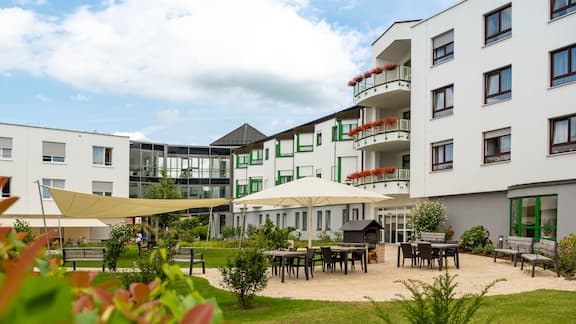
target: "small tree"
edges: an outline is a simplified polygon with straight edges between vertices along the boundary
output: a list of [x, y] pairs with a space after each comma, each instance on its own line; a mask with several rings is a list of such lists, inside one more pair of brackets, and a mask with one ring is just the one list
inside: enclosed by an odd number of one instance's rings
[[34, 240], [34, 235], [31, 227], [29, 223], [29, 222], [20, 219], [16, 219], [16, 223], [14, 225], [14, 229], [17, 233], [24, 232], [28, 234], [21, 240], [26, 244], [28, 244]]
[[282, 229], [272, 223], [271, 219], [267, 219], [265, 224], [260, 228], [258, 230], [251, 238], [255, 240], [257, 247], [264, 249], [273, 250], [277, 249], [286, 248], [289, 246], [289, 242], [290, 234], [294, 229], [291, 227], [289, 227]]
[[489, 239], [488, 232], [482, 225], [478, 225], [472, 227], [463, 233], [460, 238], [461, 241], [460, 246], [462, 248], [469, 249], [474, 250], [472, 249], [482, 248], [491, 243]]
[[254, 295], [265, 288], [267, 284], [266, 272], [267, 268], [266, 260], [263, 254], [257, 250], [249, 248], [250, 249], [241, 249], [236, 256], [228, 259], [226, 265], [220, 269], [223, 279], [224, 285], [237, 296], [238, 305], [243, 309], [249, 308]]
[[417, 238], [422, 232], [432, 232], [436, 231], [441, 223], [447, 220], [445, 215], [446, 211], [442, 203], [438, 201], [425, 201], [420, 203], [413, 207], [410, 213], [412, 217], [412, 227]]
[[[174, 179], [168, 177], [166, 168], [161, 168], [161, 178], [158, 183], [150, 185], [148, 193], [146, 196], [147, 199], [181, 199], [182, 195], [177, 186]], [[165, 228], [172, 225], [181, 218], [181, 213], [166, 213], [164, 214], [160, 214], [152, 217], [157, 218], [158, 223], [161, 228]]]
[[[447, 268], [444, 274], [434, 278], [434, 284], [428, 284], [419, 280], [412, 279], [399, 281], [410, 291], [411, 299], [399, 294], [400, 299], [404, 301], [401, 305], [404, 312], [404, 316], [410, 323], [453, 324], [461, 324], [468, 323], [482, 304], [485, 295], [497, 282], [504, 281], [504, 279], [499, 279], [492, 282], [485, 286], [478, 294], [468, 293], [464, 294], [457, 299], [455, 291], [458, 285], [455, 281], [456, 275], [449, 275]], [[386, 323], [397, 323], [383, 309], [372, 300], [371, 300], [378, 316]]]
[[576, 271], [576, 234], [572, 233], [564, 237], [559, 243], [558, 247], [559, 261], [560, 269], [565, 272], [569, 274], [574, 274]]
[[117, 262], [122, 254], [128, 250], [127, 244], [130, 239], [134, 237], [134, 232], [133, 228], [127, 225], [121, 224], [113, 227], [111, 231], [111, 238], [107, 240], [105, 245], [106, 247], [105, 260], [106, 264], [111, 271], [116, 271]]

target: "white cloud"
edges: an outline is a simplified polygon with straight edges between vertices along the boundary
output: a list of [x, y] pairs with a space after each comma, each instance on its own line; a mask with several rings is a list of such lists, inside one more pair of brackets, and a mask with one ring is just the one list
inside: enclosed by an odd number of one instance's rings
[[71, 100], [79, 102], [87, 102], [89, 99], [89, 97], [85, 95], [78, 93], [70, 97]]
[[44, 95], [40, 93], [36, 94], [35, 98], [40, 101], [44, 103], [50, 103], [52, 102], [52, 98]]
[[180, 111], [176, 109], [171, 109], [173, 110], [163, 110], [159, 112], [158, 113], [157, 117], [159, 122], [164, 123], [169, 123], [176, 122], [180, 120]]
[[114, 132], [113, 135], [123, 136], [127, 136], [130, 137], [130, 140], [139, 141], [143, 141], [148, 140], [144, 133], [137, 131], [133, 132]]
[[[56, 22], [27, 10], [0, 13], [0, 70], [20, 69], [47, 75], [84, 91], [117, 93], [180, 101], [212, 101], [218, 103], [264, 107], [270, 111], [279, 106], [334, 109], [350, 102], [349, 90], [344, 83], [358, 71], [358, 65], [368, 57], [368, 51], [359, 49], [360, 33], [334, 27], [321, 20], [310, 21], [299, 15], [299, 11], [309, 4], [307, 0], [198, 1], [180, 0], [127, 0], [120, 3], [108, 1], [103, 9], [84, 7]], [[20, 21], [15, 25], [4, 22], [3, 18]], [[6, 29], [12, 30], [10, 37], [2, 37]]]

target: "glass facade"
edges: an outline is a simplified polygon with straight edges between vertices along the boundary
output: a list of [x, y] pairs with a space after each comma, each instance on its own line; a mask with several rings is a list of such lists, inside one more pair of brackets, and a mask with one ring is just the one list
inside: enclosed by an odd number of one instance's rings
[[[138, 142], [130, 142], [130, 197], [137, 198], [145, 197], [148, 192], [150, 184], [159, 182], [162, 168], [166, 168], [168, 177], [174, 179], [183, 197], [188, 199], [221, 198], [231, 197], [232, 193], [231, 175], [232, 157], [230, 148], [217, 148], [205, 146], [176, 146]], [[229, 211], [229, 205], [215, 207], [214, 211]], [[208, 211], [201, 209], [193, 212], [202, 213]]]
[[545, 239], [556, 240], [557, 230], [557, 195], [541, 195], [543, 196], [520, 197], [510, 199], [510, 235], [526, 237], [532, 237], [536, 240]]

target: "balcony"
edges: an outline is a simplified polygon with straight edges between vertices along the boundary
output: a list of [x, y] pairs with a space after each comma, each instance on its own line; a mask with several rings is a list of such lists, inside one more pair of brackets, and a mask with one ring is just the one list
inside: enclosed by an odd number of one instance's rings
[[392, 150], [392, 151], [409, 148], [410, 139], [410, 120], [405, 119], [401, 119], [393, 122], [378, 124], [378, 121], [372, 123], [363, 125], [358, 128], [357, 133], [353, 135], [354, 137], [353, 147], [357, 150], [366, 150], [373, 151]]
[[410, 170], [408, 169], [400, 169], [386, 170], [386, 172], [377, 172], [380, 170], [389, 168], [379, 168], [379, 169], [368, 171], [364, 171], [356, 173], [357, 177], [353, 173], [352, 178], [348, 177], [347, 182], [357, 187], [386, 195], [400, 195], [409, 194]]
[[357, 105], [369, 106], [396, 107], [409, 104], [410, 95], [411, 73], [410, 67], [402, 66], [398, 66], [393, 69], [384, 71], [380, 73], [365, 73], [361, 79], [355, 78], [355, 81], [351, 81], [350, 85], [352, 85], [354, 90], [354, 100]]

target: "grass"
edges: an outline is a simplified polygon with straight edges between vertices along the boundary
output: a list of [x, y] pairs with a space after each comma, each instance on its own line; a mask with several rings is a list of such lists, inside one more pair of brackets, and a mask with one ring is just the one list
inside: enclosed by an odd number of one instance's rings
[[[227, 291], [212, 287], [206, 279], [193, 277], [195, 288], [200, 294], [206, 298], [214, 297], [223, 311], [226, 323], [378, 323], [379, 321], [372, 306], [369, 302], [335, 302], [258, 297], [253, 300], [253, 308], [248, 310], [240, 310], [236, 305], [236, 300], [234, 295]], [[486, 297], [475, 317], [473, 323], [484, 323], [491, 319], [493, 323], [536, 323], [540, 324], [555, 323], [574, 323], [574, 313], [576, 309], [576, 292], [549, 290], [538, 290], [526, 293]], [[408, 323], [401, 317], [402, 311], [402, 302], [378, 302], [384, 310], [392, 315], [393, 320], [397, 323]], [[109, 273], [100, 273], [97, 280], [101, 281], [113, 278], [118, 275]]]

